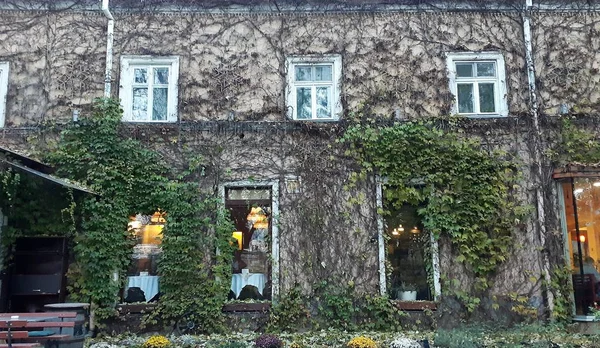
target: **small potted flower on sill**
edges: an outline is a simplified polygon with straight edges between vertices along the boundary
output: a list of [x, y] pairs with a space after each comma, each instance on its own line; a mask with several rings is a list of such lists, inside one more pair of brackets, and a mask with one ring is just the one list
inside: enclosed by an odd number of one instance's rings
[[417, 297], [417, 289], [418, 289], [416, 285], [411, 283], [406, 283], [402, 282], [399, 288], [398, 287], [397, 296], [398, 300], [407, 301], [415, 301]]

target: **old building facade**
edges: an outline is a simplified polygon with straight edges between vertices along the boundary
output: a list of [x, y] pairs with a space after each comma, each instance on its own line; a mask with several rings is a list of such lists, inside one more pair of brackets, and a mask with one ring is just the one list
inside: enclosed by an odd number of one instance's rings
[[[377, 215], [384, 202], [385, 181], [373, 178], [351, 193], [343, 188], [355, 164], [347, 162], [335, 149], [336, 137], [357, 110], [366, 110], [373, 119], [396, 122], [456, 114], [468, 117], [469, 131], [489, 148], [501, 148], [521, 158], [523, 179], [518, 192], [532, 211], [526, 222], [515, 222], [514, 243], [510, 258], [498, 269], [481, 311], [490, 318], [500, 320], [491, 298], [504, 298], [501, 308], [510, 313], [516, 297], [539, 318], [550, 316], [558, 297], [573, 297], [548, 286], [556, 269], [567, 266], [576, 272], [578, 259], [600, 257], [600, 230], [594, 231], [596, 196], [594, 192], [596, 171], [579, 175], [565, 169], [553, 176], [558, 168], [546, 153], [558, 119], [572, 113], [592, 120], [600, 105], [600, 20], [598, 8], [574, 1], [462, 1], [378, 1], [324, 2], [274, 1], [216, 2], [104, 1], [105, 9], [96, 1], [53, 2], [12, 0], [0, 5], [0, 146], [38, 158], [53, 139], [38, 135], [50, 127], [71, 122], [89, 112], [94, 99], [106, 95], [122, 100], [124, 128], [149, 147], [158, 150], [173, 168], [185, 165], [187, 152], [202, 155], [207, 162], [205, 183], [219, 193], [235, 219], [239, 247], [231, 297], [239, 297], [246, 284], [256, 287], [262, 299], [277, 299], [298, 283], [308, 294], [321, 280], [351, 281], [359, 292], [387, 294], [401, 300], [402, 285], [413, 282], [417, 300], [442, 301], [446, 280], [457, 279], [470, 292], [469, 277], [445, 240], [431, 241], [418, 221], [405, 218], [398, 226]], [[131, 272], [131, 285], [142, 288], [148, 301], [159, 291], [152, 259], [160, 229], [144, 227], [145, 247], [138, 248], [140, 262]], [[431, 285], [424, 274], [422, 257], [409, 258], [415, 250], [400, 246], [433, 243]], [[160, 216], [134, 219], [134, 227], [160, 225]], [[587, 314], [584, 302], [573, 308], [573, 315]]]

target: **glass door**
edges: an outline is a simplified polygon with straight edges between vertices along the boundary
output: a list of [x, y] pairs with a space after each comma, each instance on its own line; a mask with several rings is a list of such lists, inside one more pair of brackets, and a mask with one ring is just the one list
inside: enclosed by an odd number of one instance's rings
[[591, 308], [597, 307], [600, 303], [600, 263], [600, 177], [595, 178], [574, 178], [561, 183], [564, 202], [567, 236], [566, 245], [569, 257], [568, 263], [571, 269], [573, 281], [576, 315], [587, 315]]

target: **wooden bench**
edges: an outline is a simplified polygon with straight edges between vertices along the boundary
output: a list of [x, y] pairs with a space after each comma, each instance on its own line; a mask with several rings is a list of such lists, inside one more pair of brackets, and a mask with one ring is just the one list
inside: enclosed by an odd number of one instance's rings
[[[49, 312], [45, 313], [4, 313], [5, 316], [28, 318], [52, 318], [44, 321], [33, 321], [24, 319], [25, 324], [24, 328], [28, 330], [37, 329], [54, 332], [46, 336], [31, 336], [26, 330], [27, 336], [13, 337], [23, 346], [13, 346], [16, 348], [41, 347], [40, 343], [47, 348], [78, 348], [83, 347], [84, 336], [83, 335], [83, 322], [74, 320], [77, 316], [77, 312]], [[1, 344], [0, 348], [4, 348]]]
[[25, 343], [13, 343], [13, 340], [20, 340], [29, 338], [29, 332], [24, 330], [18, 330], [21, 329], [25, 329], [28, 323], [26, 320], [12, 320], [6, 321], [2, 320], [0, 323], [0, 329], [6, 329], [6, 331], [0, 331], [0, 340], [5, 340], [7, 343], [0, 344], [0, 348], [32, 348], [43, 347], [39, 342]]

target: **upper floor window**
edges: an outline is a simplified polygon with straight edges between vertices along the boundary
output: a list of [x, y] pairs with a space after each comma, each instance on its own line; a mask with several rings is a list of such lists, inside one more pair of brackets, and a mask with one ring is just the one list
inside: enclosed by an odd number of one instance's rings
[[0, 62], [0, 127], [4, 127], [5, 121], [5, 117], [7, 101], [8, 82], [9, 66], [8, 62]]
[[177, 122], [177, 92], [179, 69], [179, 57], [124, 56], [121, 59], [120, 94], [121, 101], [124, 112], [123, 120], [133, 122]]
[[506, 81], [503, 55], [497, 53], [450, 53], [447, 57], [450, 85], [450, 89], [455, 97], [454, 113], [467, 116], [486, 117], [508, 116]]
[[341, 112], [340, 91], [342, 62], [340, 55], [327, 55], [323, 56], [300, 56], [287, 58], [287, 77], [286, 104], [290, 117], [295, 120], [337, 120]]

